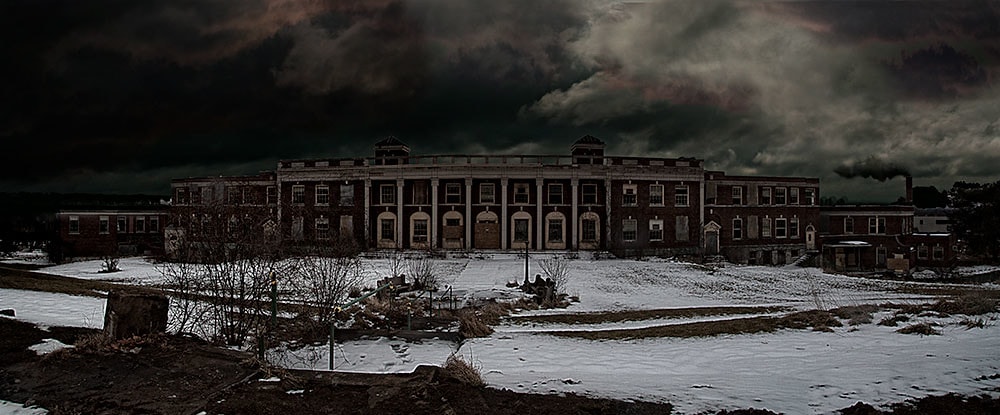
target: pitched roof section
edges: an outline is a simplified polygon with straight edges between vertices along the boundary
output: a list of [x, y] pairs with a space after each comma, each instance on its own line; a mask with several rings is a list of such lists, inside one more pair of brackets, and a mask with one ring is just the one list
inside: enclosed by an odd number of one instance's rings
[[376, 147], [389, 146], [408, 146], [394, 136], [389, 136], [384, 139], [374, 144]]
[[604, 145], [604, 142], [598, 138], [591, 135], [585, 135], [576, 141], [573, 145], [584, 144], [589, 144]]

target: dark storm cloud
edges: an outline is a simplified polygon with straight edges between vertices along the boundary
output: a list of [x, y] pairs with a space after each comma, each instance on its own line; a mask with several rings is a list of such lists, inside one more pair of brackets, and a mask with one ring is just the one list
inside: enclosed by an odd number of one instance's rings
[[831, 2], [653, 1], [645, 4], [604, 0], [576, 1], [315, 0], [38, 2], [23, 0], [3, 3], [3, 38], [23, 41], [0, 43], [11, 75], [0, 77], [0, 138], [12, 154], [43, 155], [50, 166], [37, 169], [34, 157], [20, 157], [0, 167], [0, 187], [58, 189], [115, 190], [114, 182], [131, 180], [131, 189], [177, 176], [252, 173], [284, 158], [368, 155], [373, 141], [391, 133], [407, 142], [416, 153], [563, 153], [576, 137], [591, 133], [606, 140], [612, 153], [698, 157], [735, 174], [791, 174], [823, 177], [825, 189], [850, 189], [832, 172], [844, 162], [872, 153], [913, 165], [918, 180], [996, 177], [1000, 171], [982, 155], [1000, 153], [1000, 92], [994, 86], [998, 75], [997, 6], [990, 2], [933, 3]]
[[906, 168], [893, 162], [870, 156], [870, 157], [860, 161], [849, 164], [844, 164], [834, 169], [834, 172], [845, 178], [853, 178], [857, 177], [870, 178], [880, 181], [885, 181], [900, 176], [909, 176], [910, 174]]

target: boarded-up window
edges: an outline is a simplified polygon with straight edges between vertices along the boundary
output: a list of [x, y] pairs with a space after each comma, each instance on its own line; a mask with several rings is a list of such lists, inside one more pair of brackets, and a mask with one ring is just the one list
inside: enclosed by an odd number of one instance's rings
[[340, 218], [340, 224], [339, 228], [341, 237], [353, 237], [354, 235], [353, 217], [348, 215], [341, 215]]
[[758, 216], [754, 215], [750, 215], [752, 216], [748, 216], [747, 223], [746, 222], [747, 228], [747, 239], [758, 239], [758, 231], [759, 227]]
[[685, 241], [689, 240], [689, 235], [688, 216], [676, 216], [675, 236], [677, 241]]

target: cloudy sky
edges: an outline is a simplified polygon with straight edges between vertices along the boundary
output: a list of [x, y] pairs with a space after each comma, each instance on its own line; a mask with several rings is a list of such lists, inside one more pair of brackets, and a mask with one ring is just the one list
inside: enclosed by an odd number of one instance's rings
[[890, 177], [908, 170], [917, 184], [949, 188], [955, 180], [992, 181], [1000, 179], [1000, 8], [997, 1], [799, 1], [783, 2], [688, 0], [629, 2], [601, 0], [93, 0], [6, 0], [0, 3], [0, 140], [5, 161], [0, 166], [0, 190], [167, 193], [171, 177], [250, 173], [274, 168], [278, 159], [370, 155], [373, 142], [392, 134], [409, 143], [414, 153], [566, 153], [572, 141], [587, 133], [606, 140], [610, 154], [703, 158], [709, 167], [735, 174], [798, 175], [821, 178], [823, 195], [890, 201], [902, 194], [902, 179]]

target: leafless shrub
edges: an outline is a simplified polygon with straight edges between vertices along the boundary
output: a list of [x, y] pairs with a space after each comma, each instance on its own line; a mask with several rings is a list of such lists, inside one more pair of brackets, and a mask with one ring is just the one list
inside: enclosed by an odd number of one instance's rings
[[940, 335], [940, 332], [934, 328], [932, 324], [928, 322], [919, 323], [913, 324], [897, 330], [898, 333], [905, 334], [935, 335]]
[[547, 278], [552, 280], [555, 284], [554, 291], [558, 293], [564, 290], [570, 276], [569, 260], [562, 256], [551, 256], [551, 257], [543, 259], [537, 261], [537, 264]]
[[363, 283], [364, 267], [360, 259], [356, 256], [331, 256], [329, 252], [317, 252], [317, 255], [304, 256], [293, 259], [286, 275], [288, 284], [306, 303], [310, 307], [305, 309], [318, 325], [328, 325], [333, 319], [336, 307], [346, 302], [352, 290], [357, 291], [359, 286]]
[[990, 320], [982, 318], [966, 318], [957, 323], [958, 325], [963, 326], [967, 329], [979, 328], [981, 329], [993, 326], [995, 324], [995, 320], [990, 319]]
[[467, 361], [460, 355], [456, 354], [452, 354], [447, 358], [444, 368], [445, 371], [463, 383], [476, 387], [484, 387], [486, 384], [481, 375], [481, 367]]
[[841, 327], [843, 324], [829, 312], [821, 310], [809, 310], [811, 311], [796, 312], [780, 318], [780, 326], [795, 329], [802, 329], [810, 327], [817, 331], [832, 331], [830, 327]]
[[401, 250], [393, 250], [388, 253], [385, 271], [388, 275], [385, 277], [396, 277], [406, 272], [407, 264], [406, 258]]
[[410, 257], [406, 262], [406, 266], [407, 272], [414, 282], [415, 286], [428, 290], [436, 290], [438, 285], [437, 276], [437, 268], [434, 260], [426, 256]]
[[88, 353], [104, 352], [110, 350], [111, 345], [115, 342], [114, 338], [102, 331], [81, 336], [74, 344], [76, 351]]

